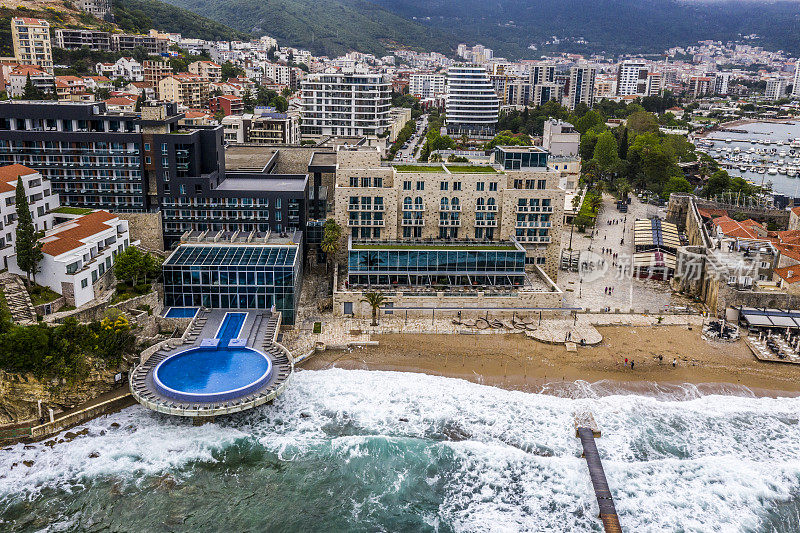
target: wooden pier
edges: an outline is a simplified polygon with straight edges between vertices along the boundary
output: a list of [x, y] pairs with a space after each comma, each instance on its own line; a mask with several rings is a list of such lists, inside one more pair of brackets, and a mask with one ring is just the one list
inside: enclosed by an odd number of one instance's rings
[[599, 508], [599, 517], [603, 524], [606, 533], [618, 533], [622, 531], [609, 487], [594, 439], [600, 436], [600, 431], [591, 413], [581, 413], [575, 415], [575, 423], [576, 435], [581, 441], [583, 449], [583, 455], [586, 460], [590, 476]]

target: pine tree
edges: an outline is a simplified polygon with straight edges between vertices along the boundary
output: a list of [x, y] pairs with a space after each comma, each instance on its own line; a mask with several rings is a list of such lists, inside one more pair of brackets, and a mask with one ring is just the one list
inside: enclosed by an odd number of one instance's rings
[[34, 85], [31, 79], [30, 74], [27, 74], [26, 83], [23, 90], [22, 98], [25, 100], [37, 100], [42, 99], [42, 95], [40, 90]]
[[21, 175], [17, 181], [15, 206], [17, 214], [16, 247], [17, 263], [20, 269], [26, 272], [26, 281], [29, 287], [32, 277], [35, 284], [35, 275], [38, 270], [38, 266], [43, 257], [42, 246], [38, 240], [38, 236], [33, 223], [28, 202]]

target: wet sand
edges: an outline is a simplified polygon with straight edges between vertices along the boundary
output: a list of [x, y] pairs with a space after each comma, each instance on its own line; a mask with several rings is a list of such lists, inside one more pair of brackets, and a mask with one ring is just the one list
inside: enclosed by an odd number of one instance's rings
[[[565, 346], [543, 344], [519, 334], [440, 335], [428, 334], [395, 334], [374, 336], [380, 346], [341, 351], [328, 351], [317, 354], [300, 366], [306, 369], [340, 368], [418, 372], [457, 378], [508, 389], [568, 395], [572, 395], [578, 381], [605, 385], [608, 390], [624, 390], [633, 393], [656, 393], [673, 391], [687, 383], [697, 385], [702, 392], [751, 393], [758, 395], [800, 395], [800, 365], [759, 362], [742, 340], [733, 343], [709, 342], [701, 338], [698, 327], [691, 330], [684, 326], [664, 326], [642, 327], [609, 326], [597, 328], [603, 336], [602, 344], [591, 347], [579, 347], [577, 352], [567, 352]], [[625, 357], [634, 361], [634, 368], [625, 365]], [[677, 358], [677, 366], [673, 368], [672, 359]]]

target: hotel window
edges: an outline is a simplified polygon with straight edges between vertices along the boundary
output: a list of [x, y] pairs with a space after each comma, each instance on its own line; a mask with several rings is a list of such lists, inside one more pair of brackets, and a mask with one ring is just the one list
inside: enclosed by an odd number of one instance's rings
[[421, 191], [425, 190], [424, 189], [424, 181], [417, 181], [416, 184], [416, 190]]
[[412, 190], [412, 182], [410, 181], [403, 181], [403, 189], [404, 191], [408, 191]]
[[349, 182], [350, 180], [350, 187], [358, 187], [358, 177], [350, 177]]
[[545, 189], [546, 187], [546, 179], [539, 179], [537, 183], [537, 189]]
[[444, 181], [440, 182], [440, 190], [443, 191], [447, 191], [448, 189], [448, 182]]
[[485, 190], [485, 182], [477, 182], [476, 185], [476, 190], [480, 192]]
[[456, 181], [454, 182], [453, 183], [453, 191], [461, 191], [462, 189], [462, 185], [460, 181]]
[[496, 182], [490, 182], [489, 185], [489, 191], [497, 191], [498, 189], [498, 183]]

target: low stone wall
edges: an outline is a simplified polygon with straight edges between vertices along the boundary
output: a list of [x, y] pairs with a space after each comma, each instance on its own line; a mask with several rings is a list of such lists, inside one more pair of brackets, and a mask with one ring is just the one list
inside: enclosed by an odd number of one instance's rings
[[135, 402], [129, 391], [116, 398], [111, 399], [88, 408], [57, 418], [53, 421], [31, 428], [29, 439], [34, 441], [46, 438], [54, 434], [101, 415], [110, 413], [135, 404]]
[[52, 301], [47, 303], [34, 306], [35, 311], [37, 315], [44, 316], [58, 311], [67, 305], [66, 297], [62, 296]]
[[114, 212], [113, 214], [123, 220], [128, 221], [130, 237], [132, 241], [140, 241], [141, 247], [147, 250], [158, 251], [164, 251], [163, 226], [162, 228], [161, 211], [152, 213], [122, 213]]

